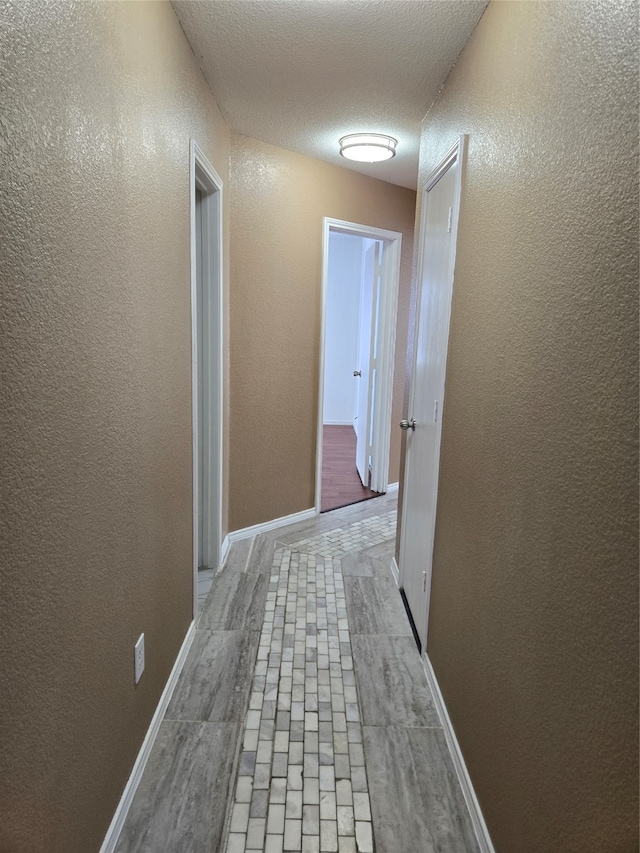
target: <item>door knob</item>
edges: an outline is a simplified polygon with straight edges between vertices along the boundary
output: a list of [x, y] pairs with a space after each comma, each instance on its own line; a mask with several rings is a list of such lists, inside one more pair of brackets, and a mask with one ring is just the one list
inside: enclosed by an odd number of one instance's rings
[[414, 419], [409, 420], [402, 420], [399, 425], [402, 430], [406, 431], [410, 429], [414, 431], [416, 427], [416, 423]]
[[360, 377], [362, 374], [360, 370], [355, 370], [357, 371], [353, 371], [353, 376], [356, 377]]

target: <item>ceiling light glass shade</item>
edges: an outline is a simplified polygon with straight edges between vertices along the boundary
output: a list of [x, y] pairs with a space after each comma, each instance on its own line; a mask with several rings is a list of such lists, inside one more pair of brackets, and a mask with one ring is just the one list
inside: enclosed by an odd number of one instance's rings
[[393, 158], [396, 153], [397, 140], [391, 136], [379, 134], [351, 134], [340, 139], [340, 154], [344, 157], [351, 160], [370, 163], [383, 161]]

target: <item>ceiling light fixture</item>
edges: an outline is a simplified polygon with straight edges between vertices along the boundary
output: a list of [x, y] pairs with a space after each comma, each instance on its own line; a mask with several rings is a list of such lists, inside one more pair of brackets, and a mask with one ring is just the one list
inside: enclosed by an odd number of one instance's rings
[[383, 161], [393, 158], [396, 153], [397, 140], [388, 135], [369, 133], [361, 133], [359, 134], [351, 134], [343, 137], [339, 140], [340, 146], [340, 154], [344, 157], [351, 160], [370, 163]]

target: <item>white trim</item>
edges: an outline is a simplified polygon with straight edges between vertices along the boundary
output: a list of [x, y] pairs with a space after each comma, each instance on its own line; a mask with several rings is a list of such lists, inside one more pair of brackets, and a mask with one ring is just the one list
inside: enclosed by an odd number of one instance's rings
[[186, 659], [195, 635], [195, 620], [190, 625], [163, 691], [122, 795], [100, 849], [100, 853], [112, 853], [115, 849], [126, 818], [160, 727]]
[[322, 256], [321, 316], [319, 367], [318, 396], [318, 405], [316, 438], [315, 505], [315, 510], [317, 514], [321, 507], [322, 469], [323, 445], [324, 382], [325, 370], [325, 346], [327, 290], [329, 243], [329, 229], [326, 217], [323, 221]]
[[396, 482], [394, 483], [388, 484], [386, 490], [386, 494], [398, 493], [399, 489], [399, 484], [400, 483]]
[[230, 546], [229, 535], [226, 535], [223, 541], [221, 546], [219, 566], [223, 566], [228, 554], [229, 548]]
[[349, 426], [353, 428], [353, 420], [346, 421], [328, 420], [323, 420], [323, 426]]
[[470, 816], [481, 853], [495, 853], [493, 845], [470, 777], [450, 718], [432, 665], [426, 653], [422, 657], [423, 664], [428, 684], [431, 691], [436, 709], [443, 727], [444, 733], [454, 766]]
[[[452, 294], [455, 278], [455, 264], [462, 184], [462, 177], [466, 152], [467, 135], [460, 135], [444, 157], [426, 179], [423, 189], [417, 262], [418, 278], [418, 287], [414, 317], [419, 318], [420, 314], [421, 286], [424, 264], [426, 216], [428, 192], [456, 161], [457, 167], [454, 206], [452, 220], [451, 268], [449, 287]], [[436, 469], [434, 480], [435, 494], [433, 504], [435, 510], [431, 525], [426, 568], [427, 573], [426, 586], [424, 642], [425, 648], [428, 634], [433, 552], [437, 509], [438, 471]], [[440, 402], [441, 412], [437, 425], [437, 468], [439, 469], [440, 452], [445, 393], [445, 377], [451, 309], [451, 299], [448, 306], [446, 324], [447, 330], [442, 367], [442, 390]], [[404, 587], [404, 575], [406, 570], [405, 551], [405, 527], [402, 516], [399, 520], [400, 531], [399, 555], [400, 555], [399, 578], [400, 587]], [[416, 369], [418, 322], [416, 318], [408, 413], [412, 412], [414, 396], [414, 378]], [[408, 445], [405, 455], [405, 474], [403, 482], [403, 507], [407, 505], [408, 471], [411, 449]]]
[[210, 200], [207, 210], [215, 229], [213, 246], [216, 256], [209, 267], [208, 291], [213, 297], [210, 307], [209, 319], [211, 323], [209, 339], [215, 337], [217, 345], [209, 347], [207, 376], [215, 378], [210, 389], [209, 409], [214, 413], [207, 438], [208, 458], [211, 462], [211, 476], [207, 478], [208, 505], [215, 507], [207, 529], [208, 549], [212, 555], [210, 562], [220, 565], [222, 561], [222, 491], [223, 445], [224, 317], [223, 290], [224, 277], [223, 248], [223, 182], [195, 141], [191, 138], [189, 154], [190, 237], [191, 273], [192, 391], [192, 430], [193, 512], [193, 617], [197, 616], [198, 600], [197, 586], [199, 533], [198, 505], [199, 497], [198, 446], [199, 439], [197, 410], [198, 384], [197, 367], [198, 353], [197, 326], [196, 219], [196, 184], [201, 185]]
[[394, 356], [402, 237], [402, 233], [326, 217], [323, 221], [321, 315], [319, 371], [318, 414], [316, 438], [316, 464], [315, 509], [319, 513], [321, 505], [322, 463], [322, 437], [324, 394], [326, 310], [329, 244], [330, 231], [383, 241], [387, 250], [384, 254], [383, 291], [381, 302], [378, 355], [380, 384], [376, 389], [376, 421], [373, 431], [374, 439], [373, 456], [375, 469], [372, 473], [371, 486], [373, 490], [384, 492], [388, 491], [387, 485], [391, 428], [391, 413], [393, 386]]
[[367, 238], [375, 240], [392, 241], [402, 238], [402, 233], [394, 231], [342, 220], [325, 217], [323, 221], [326, 229], [330, 229], [348, 235]]
[[318, 514], [315, 507], [307, 510], [303, 511], [262, 523], [230, 532], [227, 538], [230, 544], [248, 538], [296, 523], [309, 520], [316, 517]]

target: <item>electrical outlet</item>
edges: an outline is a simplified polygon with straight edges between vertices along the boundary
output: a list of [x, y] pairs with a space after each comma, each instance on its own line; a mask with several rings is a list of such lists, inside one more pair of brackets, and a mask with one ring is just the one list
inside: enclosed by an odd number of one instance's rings
[[134, 646], [134, 673], [135, 683], [138, 683], [144, 671], [145, 665], [145, 657], [144, 634], [143, 632]]

